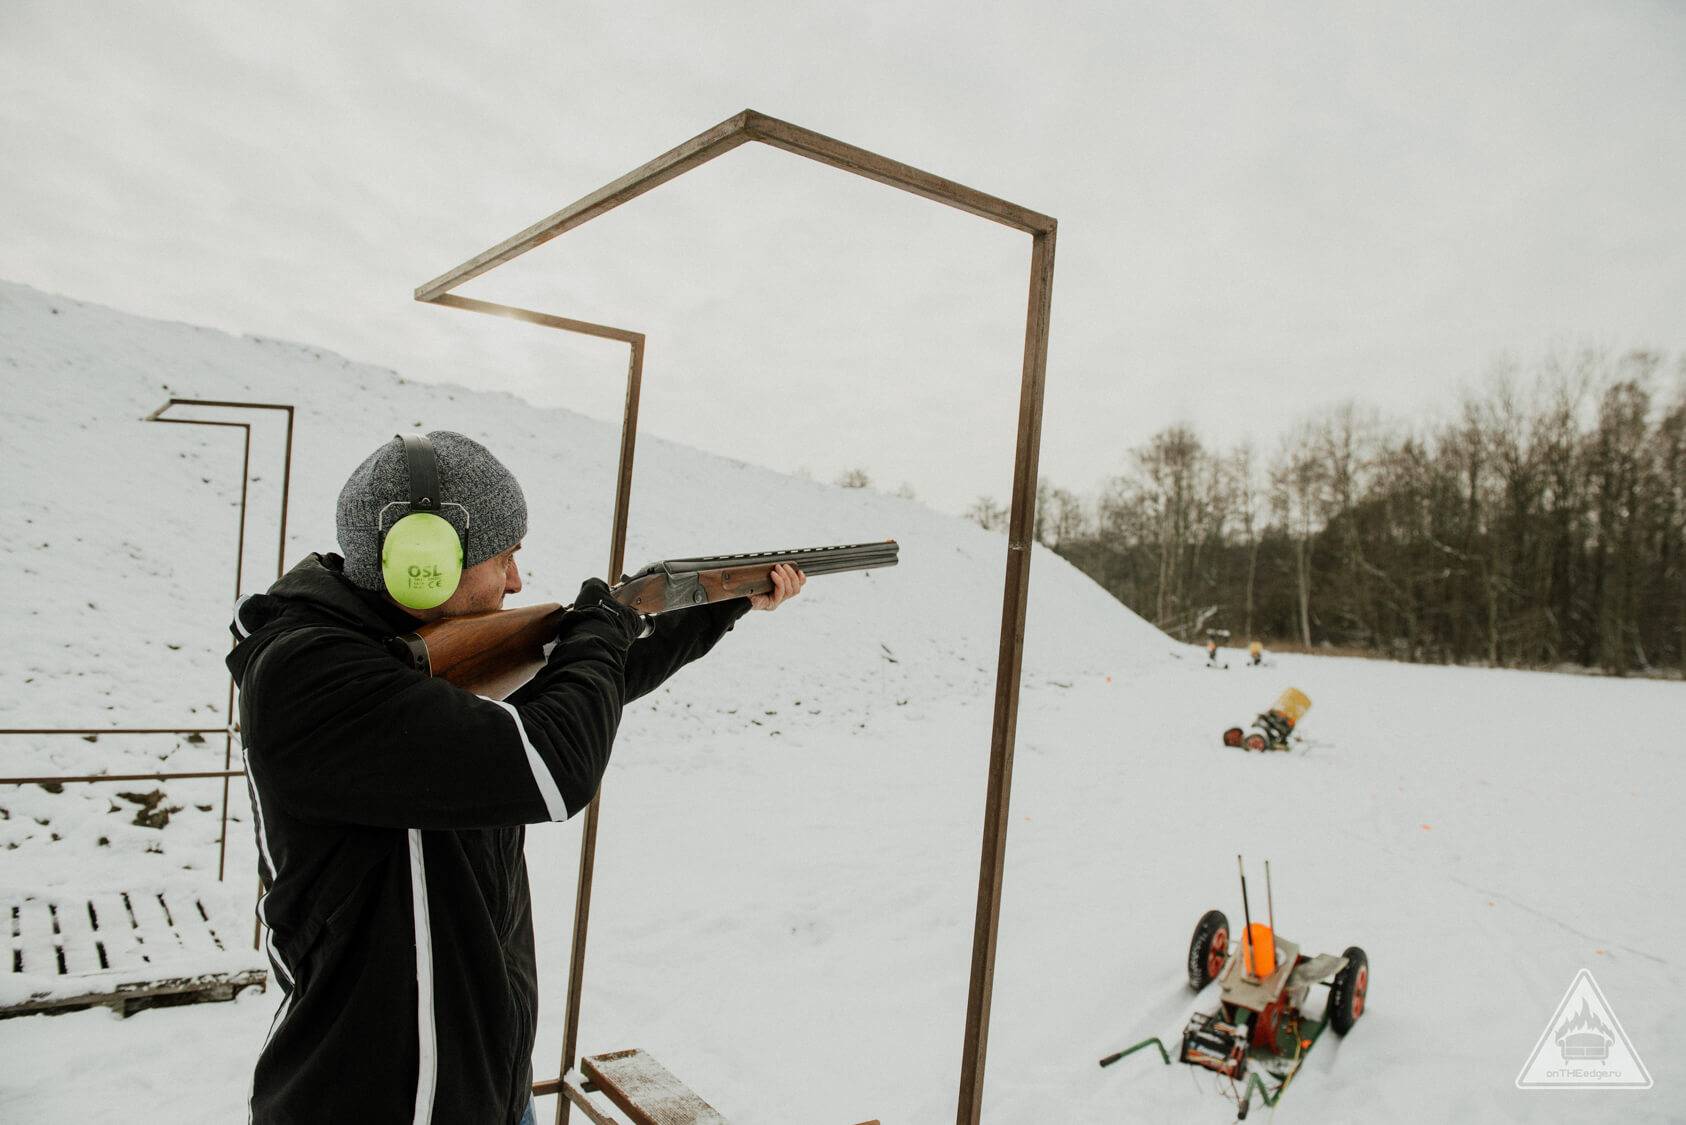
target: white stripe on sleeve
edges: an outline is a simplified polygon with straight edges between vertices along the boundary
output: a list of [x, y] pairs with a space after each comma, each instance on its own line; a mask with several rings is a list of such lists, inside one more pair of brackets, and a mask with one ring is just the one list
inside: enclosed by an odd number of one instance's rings
[[238, 634], [238, 639], [244, 639], [250, 635], [241, 618], [241, 613], [246, 604], [255, 595], [249, 594], [239, 598], [235, 605], [233, 613], [233, 622]]
[[437, 1045], [434, 1012], [433, 975], [430, 928], [422, 833], [415, 828], [408, 831], [416, 955], [417, 1017], [419, 1052], [418, 1078], [414, 1114], [415, 1125], [429, 1125], [432, 1117], [437, 1075]]
[[558, 822], [568, 819], [569, 813], [554, 778], [529, 740], [518, 713], [513, 706], [506, 702], [494, 700], [492, 701], [507, 711], [514, 722], [532, 774], [545, 804], [551, 820]]

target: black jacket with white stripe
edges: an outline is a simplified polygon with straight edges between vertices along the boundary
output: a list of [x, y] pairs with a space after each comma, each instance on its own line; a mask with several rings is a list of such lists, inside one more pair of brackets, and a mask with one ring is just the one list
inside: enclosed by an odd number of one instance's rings
[[254, 1123], [515, 1123], [528, 1103], [538, 1004], [529, 892], [523, 854], [524, 824], [564, 820], [590, 803], [607, 763], [623, 705], [655, 688], [682, 665], [706, 653], [748, 607], [741, 599], [662, 616], [650, 638], [629, 643], [621, 625], [596, 614], [568, 613], [544, 669], [504, 703], [491, 701], [409, 669], [388, 651], [385, 641], [419, 626], [415, 618], [344, 580], [338, 555], [311, 555], [264, 594], [243, 600], [234, 617], [238, 645], [227, 661], [240, 689], [239, 710], [260, 853], [260, 916], [283, 1000], [255, 1069], [251, 1103]]

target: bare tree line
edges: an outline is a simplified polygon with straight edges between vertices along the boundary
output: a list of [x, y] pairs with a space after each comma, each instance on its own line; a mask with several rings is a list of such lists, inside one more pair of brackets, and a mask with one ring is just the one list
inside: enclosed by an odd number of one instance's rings
[[[1408, 660], [1534, 666], [1582, 665], [1621, 674], [1686, 668], [1686, 359], [1637, 350], [1619, 356], [1587, 350], [1549, 355], [1525, 371], [1511, 362], [1498, 364], [1480, 388], [1467, 392], [1449, 421], [1388, 425], [1359, 403], [1343, 403], [1297, 425], [1266, 453], [1249, 444], [1214, 450], [1187, 426], [1170, 426], [1128, 454], [1126, 469], [1089, 500], [1044, 481], [1039, 489], [1036, 535], [1136, 611], [1173, 635], [1193, 641], [1211, 627], [1270, 642], [1353, 647]], [[1006, 512], [987, 497], [967, 514], [985, 527], [1003, 527]]]

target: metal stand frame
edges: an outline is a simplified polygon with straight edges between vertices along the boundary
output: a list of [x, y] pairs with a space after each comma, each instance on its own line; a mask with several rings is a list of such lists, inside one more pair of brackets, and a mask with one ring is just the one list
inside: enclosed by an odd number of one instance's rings
[[[957, 1115], [958, 1125], [976, 1125], [980, 1118], [995, 961], [1023, 651], [1057, 225], [1053, 218], [866, 150], [747, 109], [415, 289], [415, 300], [626, 342], [631, 349], [609, 570], [611, 580], [622, 571], [645, 337], [640, 333], [455, 295], [453, 289], [745, 143], [760, 142], [1019, 230], [1031, 236], [1030, 274], [986, 805]], [[561, 1071], [565, 1076], [575, 1057], [600, 797], [588, 809], [582, 840]], [[555, 1117], [558, 1125], [568, 1120], [569, 1101], [562, 1097]]]
[[[244, 775], [244, 770], [232, 769], [232, 742], [237, 726], [234, 710], [234, 683], [229, 679], [224, 726], [216, 728], [0, 728], [0, 735], [62, 735], [95, 736], [105, 734], [225, 734], [225, 759], [222, 771], [165, 772], [131, 775], [55, 775], [0, 778], [0, 785], [84, 783], [111, 781], [198, 779], [219, 777], [223, 779], [219, 844], [218, 880], [223, 881], [226, 867], [226, 839], [230, 778]], [[171, 398], [144, 418], [145, 422], [185, 425], [199, 425], [241, 429], [243, 442], [240, 511], [237, 535], [234, 592], [237, 600], [242, 586], [250, 473], [251, 423], [208, 419], [168, 418], [163, 416], [177, 406], [280, 411], [285, 412], [286, 422], [277, 560], [277, 579], [283, 572], [290, 484], [295, 409], [292, 405], [234, 401]]]

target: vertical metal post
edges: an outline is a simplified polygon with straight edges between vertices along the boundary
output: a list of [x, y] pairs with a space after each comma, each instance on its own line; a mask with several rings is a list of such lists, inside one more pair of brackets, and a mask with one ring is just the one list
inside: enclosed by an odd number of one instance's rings
[[[238, 602], [243, 581], [243, 559], [250, 477], [250, 425], [246, 423], [242, 475], [240, 519], [235, 577], [234, 600]], [[226, 775], [222, 782], [221, 817], [219, 829], [219, 848], [218, 881], [224, 881], [226, 867], [226, 838], [228, 819], [229, 787], [230, 780]], [[235, 724], [235, 685], [231, 675], [228, 680], [225, 709], [226, 723], [224, 772], [231, 769], [233, 731]]]
[[1237, 858], [1243, 899], [1244, 917], [1244, 926], [1241, 946], [1243, 975], [1250, 979], [1257, 979], [1253, 972], [1252, 960], [1249, 950], [1251, 938], [1251, 928], [1250, 911], [1244, 865], [1242, 856], [1238, 854]]
[[[244, 405], [240, 404], [207, 404], [172, 398], [146, 417], [145, 421], [165, 424], [210, 426], [243, 429], [243, 454], [241, 476], [241, 497], [236, 541], [237, 553], [234, 581], [234, 593], [237, 600], [243, 581], [243, 565], [250, 477], [251, 423], [200, 419], [179, 419], [162, 417], [164, 413], [178, 405]], [[226, 862], [226, 832], [228, 813], [229, 779], [223, 778], [221, 816], [218, 839], [218, 881], [224, 880]], [[225, 740], [225, 771], [230, 770], [234, 722], [234, 683], [230, 677], [227, 691], [224, 728]]]
[[278, 581], [284, 574], [284, 558], [286, 541], [294, 431], [295, 411], [292, 405], [282, 407], [286, 414], [285, 441], [281, 497], [276, 577]]
[[[588, 931], [601, 793], [601, 786], [588, 807], [582, 833], [571, 948], [563, 1044], [558, 1073], [565, 1077], [577, 1054], [585, 954]], [[645, 338], [641, 334], [630, 342], [630, 354], [617, 480], [616, 500], [611, 539], [608, 579], [612, 584], [623, 573], [643, 364]], [[558, 1092], [555, 1125], [567, 1125], [572, 1106], [565, 1092]]]
[[1005, 586], [986, 803], [957, 1119], [960, 1125], [978, 1125], [981, 1111], [1007, 833], [1033, 532], [1055, 249], [1055, 230], [1033, 234], [1033, 240]]

